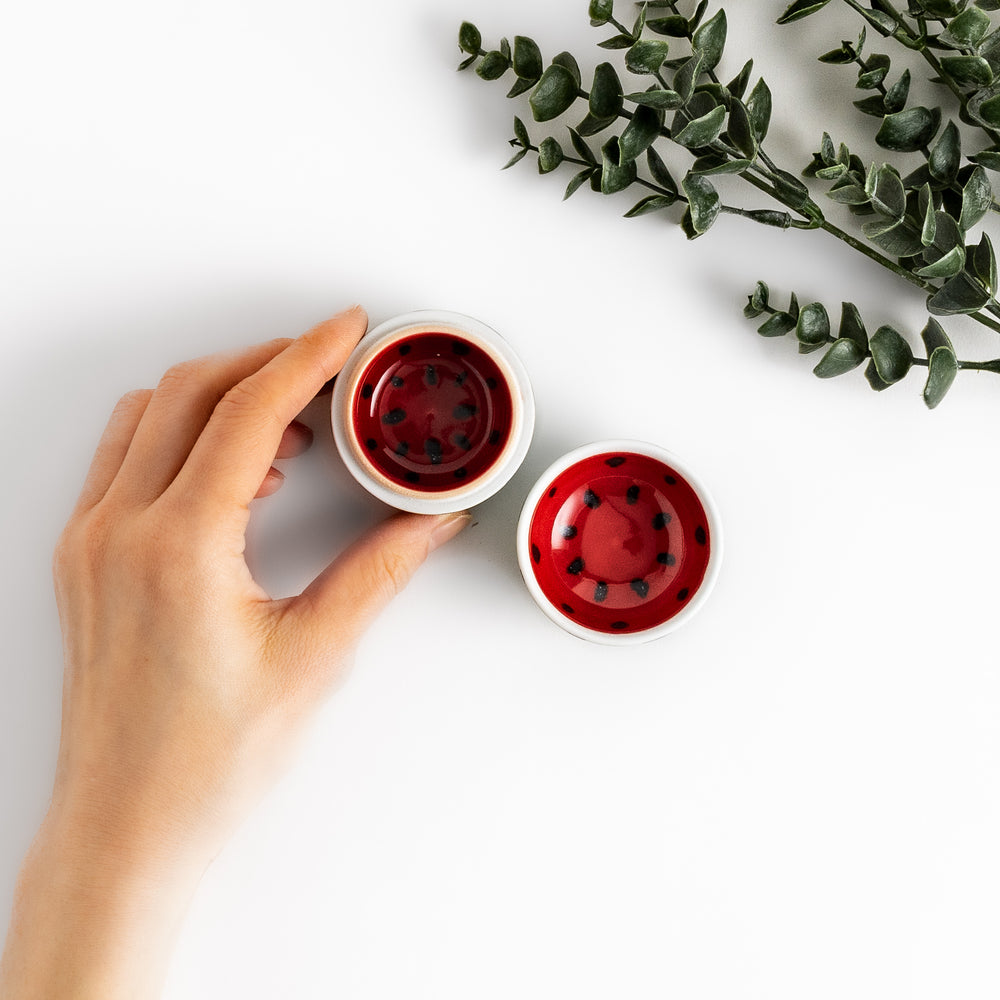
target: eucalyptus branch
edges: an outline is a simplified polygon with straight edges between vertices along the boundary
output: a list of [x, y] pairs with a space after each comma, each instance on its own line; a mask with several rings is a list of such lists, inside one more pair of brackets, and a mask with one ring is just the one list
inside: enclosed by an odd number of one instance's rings
[[[820, 229], [921, 291], [932, 316], [923, 334], [934, 341], [925, 359], [915, 357], [901, 336], [887, 327], [849, 348], [823, 326], [820, 304], [778, 312], [757, 294], [759, 310], [770, 314], [760, 332], [796, 329], [802, 349], [826, 349], [831, 358], [817, 367], [869, 360], [874, 388], [886, 388], [915, 366], [928, 368], [927, 405], [937, 405], [958, 370], [1000, 371], [1000, 361], [959, 361], [934, 316], [959, 314], [1000, 333], [996, 255], [988, 235], [967, 245], [967, 234], [996, 205], [986, 169], [1000, 169], [1000, 148], [980, 152], [963, 164], [959, 127], [950, 121], [942, 131], [940, 108], [907, 107], [909, 73], [887, 87], [888, 56], [863, 54], [864, 32], [856, 45], [846, 42], [821, 59], [858, 65], [860, 87], [874, 92], [857, 107], [881, 119], [877, 143], [891, 152], [920, 152], [925, 163], [907, 176], [888, 163], [868, 164], [826, 135], [805, 175], [829, 183], [828, 196], [869, 221], [862, 224], [862, 239], [828, 219], [801, 179], [775, 162], [764, 149], [772, 113], [772, 93], [762, 78], [750, 87], [753, 61], [748, 59], [732, 82], [723, 84], [716, 72], [726, 43], [726, 14], [721, 8], [706, 19], [709, 0], [700, 0], [689, 17], [674, 0], [642, 4], [631, 29], [614, 17], [613, 0], [589, 0], [592, 26], [610, 26], [616, 33], [598, 44], [605, 50], [622, 50], [627, 73], [646, 78], [646, 89], [631, 92], [611, 62], [599, 63], [587, 88], [575, 57], [561, 52], [546, 66], [536, 43], [523, 35], [485, 51], [478, 28], [463, 23], [458, 42], [467, 56], [460, 68], [472, 67], [485, 80], [497, 80], [513, 70], [515, 80], [507, 96], [526, 94], [535, 123], [558, 120], [581, 100], [587, 112], [569, 132], [571, 151], [552, 134], [534, 144], [522, 119], [515, 117], [512, 165], [533, 151], [543, 175], [565, 164], [577, 168], [564, 193], [567, 199], [585, 184], [607, 196], [636, 185], [646, 193], [625, 215], [632, 217], [683, 206], [680, 224], [689, 240], [703, 236], [723, 214], [783, 229]], [[950, 44], [957, 50], [967, 36], [988, 52], [980, 30], [982, 9], [964, 22], [952, 17], [939, 35], [932, 37], [918, 18], [919, 32], [886, 0], [872, 0], [872, 8], [847, 0], [877, 30], [911, 48]], [[777, 209], [724, 204], [712, 179], [730, 173], [777, 204]], [[685, 152], [692, 160], [678, 183], [658, 149], [661, 143]], [[816, 12], [830, 0], [795, 0], [779, 21], [785, 23]], [[994, 113], [981, 92], [968, 101], [969, 115]], [[897, 369], [882, 363], [887, 342], [897, 353]], [[958, 78], [960, 65], [943, 59], [942, 72]], [[947, 0], [910, 0], [910, 17], [917, 6]], [[587, 140], [600, 135], [598, 151]], [[1000, 87], [995, 110], [1000, 124]], [[1000, 43], [995, 46], [1000, 73]]]

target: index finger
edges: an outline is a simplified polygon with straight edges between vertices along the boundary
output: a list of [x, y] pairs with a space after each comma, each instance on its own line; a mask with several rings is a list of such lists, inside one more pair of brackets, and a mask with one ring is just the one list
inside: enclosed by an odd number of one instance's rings
[[256, 372], [234, 385], [217, 405], [167, 493], [178, 491], [188, 505], [192, 502], [215, 511], [244, 507], [253, 499], [273, 461], [285, 429], [327, 381], [338, 372], [367, 327], [367, 315], [359, 305], [309, 330]]

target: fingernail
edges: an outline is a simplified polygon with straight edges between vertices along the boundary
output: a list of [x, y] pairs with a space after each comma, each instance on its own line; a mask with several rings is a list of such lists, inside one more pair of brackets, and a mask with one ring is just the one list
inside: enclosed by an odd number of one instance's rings
[[460, 533], [472, 521], [472, 515], [466, 511], [440, 516], [430, 536], [428, 551], [433, 551]]

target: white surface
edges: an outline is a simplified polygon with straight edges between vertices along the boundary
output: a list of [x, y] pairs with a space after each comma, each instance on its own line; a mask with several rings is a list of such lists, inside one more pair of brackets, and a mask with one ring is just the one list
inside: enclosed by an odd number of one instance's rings
[[[531, 372], [539, 410], [535, 443], [521, 474], [478, 512], [477, 525], [429, 563], [364, 644], [354, 676], [321, 715], [297, 766], [208, 873], [179, 945], [167, 994], [170, 999], [303, 997], [754, 1000], [995, 997], [1000, 989], [1000, 830], [996, 570], [1000, 557], [996, 379], [966, 374], [937, 412], [924, 411], [917, 378], [876, 396], [858, 374], [818, 383], [790, 341], [760, 340], [739, 310], [758, 276], [782, 295], [856, 300], [871, 327], [892, 320], [918, 331], [923, 313], [909, 289], [819, 233], [779, 233], [728, 219], [694, 245], [661, 218], [620, 219], [634, 198], [560, 197], [569, 174], [539, 178], [529, 162], [502, 173], [513, 108], [501, 85], [455, 74], [457, 23], [468, 17], [491, 39], [529, 33], [548, 54], [570, 47], [587, 69], [602, 58], [582, 0], [446, 0], [343, 5], [315, 0], [150, 4], [52, 1], [7, 6], [0, 46], [3, 107], [2, 400], [7, 452], [0, 515], [4, 654], [0, 676], [0, 904], [8, 904], [19, 860], [45, 808], [58, 738], [60, 650], [48, 559], [113, 401], [186, 357], [296, 332], [358, 299], [376, 321], [424, 305], [477, 315], [512, 340]], [[653, 439], [687, 460], [713, 490], [726, 528], [727, 561], [712, 599], [688, 627], [651, 646], [616, 650], [576, 641], [543, 617], [520, 584], [512, 545], [517, 512], [534, 476], [568, 447], [614, 435]], [[770, 26], [784, 2], [730, 5], [730, 73], [750, 54], [775, 91], [774, 153], [798, 170], [828, 127], [838, 140], [853, 133], [851, 72], [816, 64], [813, 57], [858, 29], [840, 7], [781, 31]], [[258, 524], [264, 581], [277, 591], [301, 586], [347, 538], [384, 512], [346, 476], [323, 433]], [[950, 325], [970, 358], [1000, 354], [992, 336]]]

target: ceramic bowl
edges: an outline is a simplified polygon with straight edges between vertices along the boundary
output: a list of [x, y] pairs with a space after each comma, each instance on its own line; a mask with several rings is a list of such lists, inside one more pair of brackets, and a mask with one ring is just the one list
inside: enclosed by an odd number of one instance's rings
[[560, 458], [542, 475], [529, 494], [518, 522], [517, 557], [528, 590], [546, 615], [573, 635], [600, 643], [622, 645], [641, 643], [664, 636], [689, 620], [704, 603], [718, 575], [722, 551], [722, 535], [717, 510], [704, 486], [675, 456], [656, 445], [630, 440], [608, 440], [581, 447]]
[[534, 424], [534, 402], [526, 369], [508, 343], [495, 331], [476, 319], [452, 312], [422, 311], [402, 315], [379, 325], [363, 338], [336, 379], [332, 400], [332, 426], [337, 447], [350, 473], [376, 497], [397, 508], [427, 514], [453, 512], [476, 505], [496, 493], [512, 477], [527, 453]]

